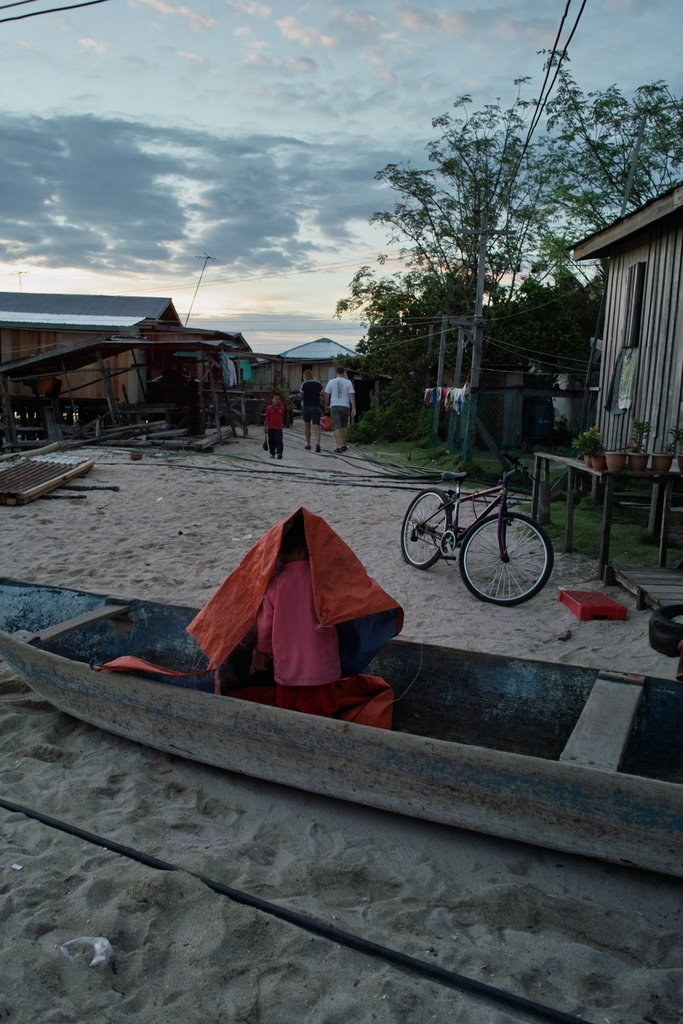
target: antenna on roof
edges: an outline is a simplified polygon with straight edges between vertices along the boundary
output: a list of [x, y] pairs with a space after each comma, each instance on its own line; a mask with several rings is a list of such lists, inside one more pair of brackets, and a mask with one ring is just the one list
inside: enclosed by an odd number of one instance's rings
[[22, 281], [21, 280], [22, 276], [28, 273], [27, 271], [22, 271], [18, 272], [14, 272], [9, 276], [18, 276], [19, 280], [20, 293], [24, 294], [23, 293]]
[[209, 260], [215, 260], [215, 257], [207, 254], [196, 255], [196, 258], [204, 260], [202, 268], [189, 310], [188, 311], [185, 322], [185, 326], [187, 326], [192, 310], [203, 276], [207, 264]]

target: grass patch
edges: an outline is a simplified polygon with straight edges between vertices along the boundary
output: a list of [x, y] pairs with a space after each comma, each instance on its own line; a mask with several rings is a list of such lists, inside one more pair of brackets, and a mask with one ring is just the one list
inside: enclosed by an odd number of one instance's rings
[[[649, 504], [644, 504], [636, 507], [620, 505], [616, 500], [613, 509], [609, 556], [611, 562], [657, 566], [659, 558], [659, 533], [654, 537], [648, 536]], [[573, 529], [573, 551], [594, 558], [598, 558], [602, 533], [602, 506], [597, 504], [588, 496], [574, 504]], [[551, 505], [551, 522], [545, 527], [558, 551], [563, 550], [566, 521], [566, 505], [564, 500], [555, 500]], [[681, 542], [671, 533], [669, 539], [668, 549], [670, 553], [681, 549]]]

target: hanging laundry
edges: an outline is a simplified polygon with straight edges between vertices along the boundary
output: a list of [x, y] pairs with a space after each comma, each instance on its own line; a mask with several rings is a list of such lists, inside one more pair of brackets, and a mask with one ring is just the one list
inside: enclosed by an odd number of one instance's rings
[[453, 387], [449, 389], [446, 401], [446, 408], [459, 416], [462, 412], [463, 406], [465, 398], [468, 392], [468, 386], [466, 385], [463, 387]]
[[625, 409], [619, 407], [619, 397], [624, 363], [626, 354], [629, 350], [622, 348], [617, 355], [612, 373], [607, 388], [604, 406], [607, 411], [614, 415], [620, 415], [624, 413]]
[[625, 411], [631, 408], [635, 395], [638, 361], [638, 348], [626, 348], [623, 362], [617, 402], [619, 411]]
[[433, 407], [441, 403], [442, 397], [442, 388], [433, 387], [425, 389], [424, 398], [424, 403], [426, 407]]
[[234, 361], [230, 358], [226, 352], [221, 352], [221, 369], [224, 384], [226, 388], [236, 387], [238, 382], [237, 377], [237, 372]]

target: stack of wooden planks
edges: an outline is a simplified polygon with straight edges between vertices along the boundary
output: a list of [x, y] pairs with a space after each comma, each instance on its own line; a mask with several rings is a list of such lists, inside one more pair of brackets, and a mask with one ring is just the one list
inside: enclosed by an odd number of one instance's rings
[[0, 469], [0, 505], [23, 505], [37, 499], [73, 479], [89, 472], [95, 464], [94, 460], [85, 460], [80, 456], [59, 453], [22, 458], [10, 466]]

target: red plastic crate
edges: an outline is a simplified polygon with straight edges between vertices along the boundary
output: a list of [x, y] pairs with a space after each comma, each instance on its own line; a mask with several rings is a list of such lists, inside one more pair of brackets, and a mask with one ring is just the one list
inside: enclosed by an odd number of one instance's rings
[[628, 618], [628, 610], [626, 606], [598, 591], [583, 591], [560, 589], [559, 600], [566, 604], [575, 616], [581, 621], [596, 619], [624, 620]]

